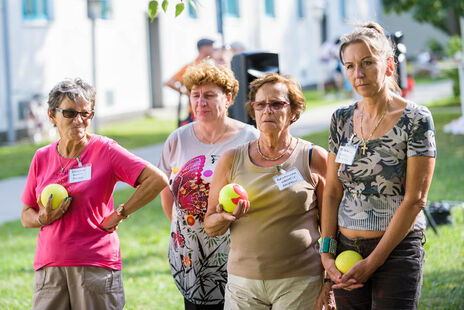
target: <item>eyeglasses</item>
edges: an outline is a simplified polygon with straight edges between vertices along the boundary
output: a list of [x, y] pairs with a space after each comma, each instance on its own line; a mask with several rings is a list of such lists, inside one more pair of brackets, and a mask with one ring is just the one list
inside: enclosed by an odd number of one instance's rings
[[94, 115], [94, 111], [83, 111], [81, 112], [73, 110], [63, 109], [59, 108], [55, 108], [55, 110], [61, 112], [65, 118], [75, 118], [78, 114], [80, 115], [82, 119], [92, 119]]
[[271, 110], [276, 111], [281, 110], [287, 105], [289, 105], [289, 102], [283, 101], [272, 101], [272, 102], [265, 103], [267, 102], [251, 102], [251, 106], [253, 107], [255, 111], [260, 111], [264, 110], [267, 105], [269, 106]]

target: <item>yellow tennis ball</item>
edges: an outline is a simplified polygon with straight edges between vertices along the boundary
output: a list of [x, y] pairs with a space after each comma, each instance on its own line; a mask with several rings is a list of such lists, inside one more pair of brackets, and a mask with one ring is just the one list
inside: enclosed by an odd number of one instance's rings
[[219, 202], [222, 206], [225, 211], [231, 213], [235, 210], [239, 200], [248, 200], [248, 195], [246, 191], [243, 187], [238, 184], [231, 183], [224, 186], [221, 190], [219, 194]]
[[361, 255], [358, 253], [352, 250], [347, 250], [342, 252], [336, 257], [335, 264], [336, 267], [340, 272], [345, 273], [357, 262], [363, 259]]
[[67, 191], [62, 185], [58, 184], [49, 184], [42, 190], [41, 197], [41, 201], [44, 207], [45, 206], [46, 206], [48, 200], [51, 194], [53, 194], [52, 201], [52, 209], [56, 209], [61, 203], [64, 198], [68, 197], [68, 193]]

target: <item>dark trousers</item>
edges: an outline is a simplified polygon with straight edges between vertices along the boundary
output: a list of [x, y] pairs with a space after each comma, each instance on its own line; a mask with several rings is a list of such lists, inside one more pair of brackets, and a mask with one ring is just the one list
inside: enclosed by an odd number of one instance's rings
[[[422, 240], [426, 238], [424, 232], [411, 232], [396, 247], [382, 266], [376, 270], [363, 287], [350, 291], [339, 289], [334, 290], [337, 310], [361, 310], [373, 309], [377, 310], [384, 309], [417, 309], [419, 301], [422, 284], [422, 273], [425, 253]], [[337, 254], [345, 250], [353, 250], [361, 254], [364, 259], [375, 249], [381, 238], [369, 239], [350, 239], [339, 232], [337, 237], [338, 241]]]
[[224, 306], [224, 303], [219, 304], [215, 305], [201, 305], [195, 304], [191, 302], [184, 298], [184, 302], [185, 310], [223, 310]]

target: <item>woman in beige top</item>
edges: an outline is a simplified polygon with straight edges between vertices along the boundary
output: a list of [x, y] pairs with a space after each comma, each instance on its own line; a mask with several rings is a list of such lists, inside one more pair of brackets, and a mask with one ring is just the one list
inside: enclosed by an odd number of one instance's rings
[[[320, 309], [324, 303], [328, 310], [330, 285], [322, 285], [322, 276], [323, 270], [318, 250], [319, 228], [318, 221], [325, 180], [327, 153], [324, 149], [290, 136], [289, 126], [297, 120], [305, 106], [304, 97], [298, 83], [289, 77], [272, 73], [252, 82], [247, 107], [250, 114], [256, 121], [261, 136], [254, 141], [224, 153], [219, 160], [212, 182], [205, 222], [205, 230], [211, 236], [223, 235], [230, 227], [231, 243], [228, 264], [228, 279], [225, 295], [225, 309], [306, 309], [315, 307]], [[247, 190], [249, 201], [241, 200], [233, 213], [226, 213], [218, 202], [220, 188], [229, 183], [238, 183]]]

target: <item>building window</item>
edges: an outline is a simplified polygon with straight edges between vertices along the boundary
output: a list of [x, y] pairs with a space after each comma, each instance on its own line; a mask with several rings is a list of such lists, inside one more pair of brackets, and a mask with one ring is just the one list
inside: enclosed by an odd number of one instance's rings
[[195, 0], [189, 0], [188, 3], [188, 16], [193, 19], [199, 18], [198, 17], [197, 12], [195, 7], [194, 6], [193, 7], [191, 3], [192, 1], [194, 5], [197, 6], [197, 1]]
[[48, 5], [48, 1], [46, 0], [22, 0], [23, 18], [23, 19], [28, 20], [48, 20], [49, 18]]
[[346, 19], [346, 11], [345, 0], [340, 0], [340, 13], [341, 17], [343, 20]]
[[297, 15], [298, 19], [303, 19], [305, 17], [304, 10], [304, 5], [303, 0], [297, 0]]
[[101, 9], [100, 18], [103, 19], [112, 19], [113, 17], [113, 7], [112, 0], [101, 0]]
[[226, 16], [233, 17], [237, 18], [240, 17], [239, 10], [239, 1], [237, 0], [222, 0], [224, 1], [223, 4], [224, 12]]
[[275, 18], [275, 4], [274, 0], [265, 0], [265, 12], [266, 16]]

